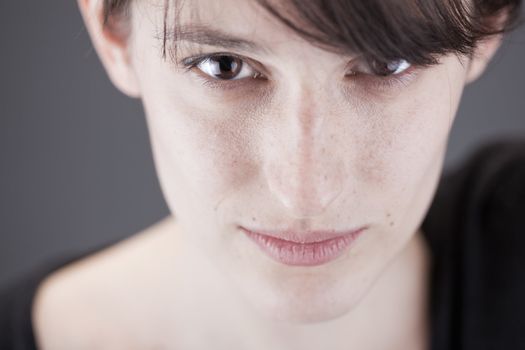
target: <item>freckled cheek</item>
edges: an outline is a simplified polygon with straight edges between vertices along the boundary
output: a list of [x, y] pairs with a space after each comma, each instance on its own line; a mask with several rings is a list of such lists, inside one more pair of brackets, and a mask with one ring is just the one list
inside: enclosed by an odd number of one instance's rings
[[449, 102], [448, 98], [436, 99], [436, 95], [432, 96], [422, 94], [399, 101], [391, 106], [374, 110], [375, 114], [368, 117], [368, 121], [355, 136], [356, 157], [354, 161], [356, 175], [364, 182], [369, 184], [378, 191], [400, 191], [418, 182], [428, 168], [433, 165], [428, 163], [433, 160], [438, 152], [444, 151], [450, 127], [450, 113]]
[[169, 161], [175, 163], [177, 167], [181, 167], [185, 180], [195, 193], [208, 199], [212, 202], [241, 189], [243, 183], [253, 176], [253, 158], [248, 138], [249, 133], [242, 130], [237, 116], [217, 112], [212, 114], [203, 112], [194, 108], [191, 112], [179, 111], [175, 117], [177, 121], [166, 128], [172, 130], [171, 137], [165, 132], [164, 137], [167, 144], [172, 144], [172, 148], [179, 151]]
[[191, 181], [197, 182], [203, 186], [199, 188], [211, 195], [221, 196], [227, 192], [234, 190], [239, 186], [242, 181], [242, 177], [246, 176], [247, 162], [247, 155], [238, 145], [236, 141], [227, 136], [215, 130], [206, 130], [201, 134], [202, 138], [192, 140], [188, 147], [196, 150], [192, 162], [193, 172]]

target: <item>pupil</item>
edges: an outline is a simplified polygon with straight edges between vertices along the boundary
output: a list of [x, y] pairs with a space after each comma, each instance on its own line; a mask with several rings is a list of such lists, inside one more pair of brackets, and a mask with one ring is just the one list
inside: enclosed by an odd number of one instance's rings
[[211, 59], [218, 64], [217, 65], [214, 70], [214, 75], [219, 78], [226, 79], [230, 79], [235, 77], [238, 73], [241, 67], [241, 64], [237, 58], [229, 56], [217, 56]]

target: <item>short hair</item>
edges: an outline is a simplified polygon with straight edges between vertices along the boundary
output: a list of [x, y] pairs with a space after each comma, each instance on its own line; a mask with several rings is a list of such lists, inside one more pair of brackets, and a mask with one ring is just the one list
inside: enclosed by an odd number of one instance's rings
[[[510, 31], [521, 24], [521, 0], [333, 0], [283, 0], [276, 5], [275, 1], [263, 0], [253, 0], [299, 35], [315, 45], [341, 53], [357, 52], [368, 58], [383, 62], [390, 62], [397, 59], [404, 59], [413, 64], [422, 65], [436, 64], [438, 56], [450, 53], [472, 55], [478, 42], [486, 37]], [[109, 22], [115, 23], [125, 20], [132, 0], [104, 0], [103, 6], [105, 27]], [[165, 22], [170, 6], [170, 0], [164, 0]], [[164, 23], [164, 56], [166, 51], [166, 23]]]

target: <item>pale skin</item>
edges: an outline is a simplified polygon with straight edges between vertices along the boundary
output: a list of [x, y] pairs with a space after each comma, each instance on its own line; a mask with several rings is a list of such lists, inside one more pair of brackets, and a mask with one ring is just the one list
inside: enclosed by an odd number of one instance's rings
[[[264, 49], [232, 48], [180, 44], [179, 58], [226, 51], [246, 58], [246, 77], [219, 87], [201, 84], [206, 75], [195, 68], [189, 71], [161, 58], [159, 37], [163, 21], [162, 0], [132, 2], [129, 35], [118, 35], [101, 29], [101, 0], [79, 0], [79, 5], [93, 44], [113, 84], [126, 95], [143, 101], [157, 171], [166, 202], [174, 215], [106, 250], [59, 270], [46, 279], [35, 298], [33, 323], [40, 348], [45, 349], [378, 349], [428, 349], [428, 269], [430, 257], [420, 226], [433, 197], [441, 171], [449, 133], [465, 85], [479, 78], [502, 40], [494, 35], [480, 44], [473, 58], [444, 56], [438, 65], [419, 70], [401, 83], [377, 86], [368, 79], [347, 77], [348, 70], [362, 68], [362, 62], [315, 47], [297, 36], [249, 0], [187, 1], [198, 13], [199, 22], [252, 42]], [[314, 267], [291, 267], [271, 260], [235, 228], [239, 225], [270, 229], [289, 227], [297, 229], [350, 229], [367, 224], [367, 231], [345, 255], [327, 264]], [[190, 23], [189, 12], [183, 8], [180, 21]], [[254, 71], [263, 74], [264, 80], [250, 78]]]

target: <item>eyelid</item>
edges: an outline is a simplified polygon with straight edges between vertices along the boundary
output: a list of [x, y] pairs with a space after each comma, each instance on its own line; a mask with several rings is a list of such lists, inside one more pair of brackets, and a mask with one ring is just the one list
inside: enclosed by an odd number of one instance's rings
[[396, 94], [409, 86], [418, 79], [418, 78], [423, 72], [425, 67], [412, 64], [411, 66], [401, 73], [394, 75], [386, 76], [381, 76], [370, 74], [361, 74], [349, 75], [348, 78], [351, 81], [346, 85], [347, 89], [351, 89], [353, 91], [366, 91], [370, 94], [376, 95], [379, 97], [385, 94], [389, 95], [392, 93]]

